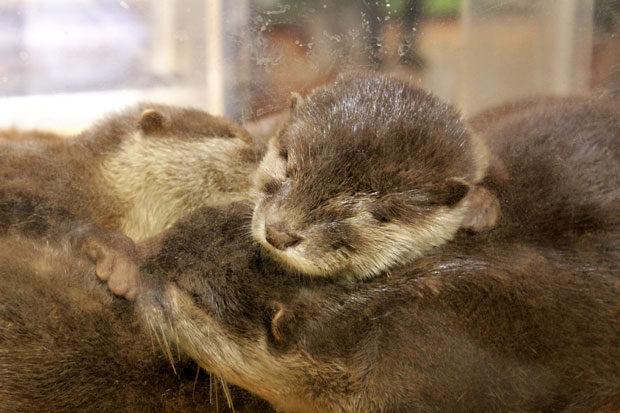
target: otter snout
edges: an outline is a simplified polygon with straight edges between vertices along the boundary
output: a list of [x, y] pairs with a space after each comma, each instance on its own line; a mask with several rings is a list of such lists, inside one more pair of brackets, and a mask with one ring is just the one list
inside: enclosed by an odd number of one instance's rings
[[265, 224], [265, 237], [266, 241], [274, 247], [279, 250], [285, 250], [298, 244], [302, 239], [298, 236], [290, 232], [281, 224]]

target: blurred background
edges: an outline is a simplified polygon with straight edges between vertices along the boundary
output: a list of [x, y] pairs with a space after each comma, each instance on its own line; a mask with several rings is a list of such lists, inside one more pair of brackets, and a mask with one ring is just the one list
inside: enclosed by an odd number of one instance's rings
[[48, 129], [68, 133], [79, 131], [104, 114], [142, 100], [197, 107], [247, 123], [284, 109], [292, 90], [305, 93], [348, 69], [388, 71], [429, 89], [458, 106], [466, 115], [511, 98], [544, 94], [620, 94], [620, 0], [606, 0], [188, 0], [3, 0], [0, 4], [0, 128], [14, 127]]

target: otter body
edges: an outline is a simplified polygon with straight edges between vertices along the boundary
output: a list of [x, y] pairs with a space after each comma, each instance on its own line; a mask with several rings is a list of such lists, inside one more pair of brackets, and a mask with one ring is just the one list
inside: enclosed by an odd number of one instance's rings
[[[63, 243], [48, 243], [14, 235], [0, 238], [0, 408], [4, 412], [112, 411], [123, 412], [204, 412], [230, 411], [219, 378], [211, 378], [203, 371], [198, 374], [196, 363], [179, 353], [174, 346], [168, 347], [151, 336], [138, 324], [132, 307], [128, 301], [114, 297], [95, 277], [92, 264], [85, 260], [76, 259], [69, 246]], [[231, 385], [229, 391], [235, 411], [250, 412], [272, 411], [266, 403]]]
[[[291, 276], [247, 235], [251, 205], [203, 209], [185, 218], [160, 235], [138, 245], [142, 281], [137, 298], [137, 313], [149, 329], [211, 372], [262, 397], [282, 411], [433, 411], [564, 410], [573, 411], [616, 410], [620, 408], [620, 277], [617, 266], [620, 242], [613, 197], [581, 198], [590, 180], [566, 179], [580, 174], [579, 169], [561, 170], [559, 161], [548, 168], [514, 173], [538, 150], [550, 151], [559, 144], [535, 133], [541, 125], [530, 123], [532, 152], [518, 152], [521, 162], [499, 146], [486, 179], [473, 172], [471, 182], [458, 176], [456, 188], [485, 184], [502, 205], [502, 216], [495, 228], [470, 234], [460, 232], [405, 265], [398, 265], [361, 283], [339, 283], [328, 277], [301, 278]], [[605, 162], [618, 160], [614, 142], [584, 140], [552, 153], [579, 158], [581, 153], [593, 154], [599, 169]], [[550, 173], [545, 182], [561, 182], [560, 198], [551, 191], [532, 191], [532, 179], [543, 170]], [[611, 194], [610, 174], [601, 176], [598, 188]], [[608, 122], [600, 125], [614, 125], [614, 117], [596, 110]], [[451, 194], [454, 187], [449, 185], [436, 196]], [[589, 178], [595, 178], [598, 169], [587, 169]], [[484, 132], [485, 140], [493, 136], [490, 129]], [[449, 171], [445, 182], [455, 177]], [[595, 153], [612, 155], [603, 159]], [[589, 208], [574, 209], [581, 203]], [[538, 203], [548, 209], [533, 208]], [[271, 195], [277, 200], [277, 187]]]
[[485, 233], [492, 238], [514, 237], [541, 245], [577, 249], [581, 248], [580, 238], [604, 229], [617, 228], [620, 224], [620, 119], [617, 100], [571, 97], [541, 99], [522, 104], [518, 102], [492, 109], [473, 118], [470, 123], [488, 147], [492, 157], [487, 175], [481, 184], [490, 190], [501, 202], [502, 217], [494, 229]]
[[207, 208], [176, 224], [166, 233], [144, 246], [141, 270], [145, 277], [136, 304], [146, 326], [175, 343], [204, 368], [270, 401], [278, 410], [290, 412], [527, 411], [573, 411], [612, 410], [620, 408], [620, 278], [617, 267], [619, 233], [591, 237], [589, 249], [579, 256], [559, 249], [545, 249], [518, 242], [483, 243], [473, 246], [451, 242], [412, 263], [362, 283], [338, 283], [326, 278], [298, 279], [289, 275], [246, 236], [250, 206], [237, 205], [225, 210]]
[[293, 278], [266, 252], [253, 245], [245, 233], [249, 206], [238, 205], [225, 211], [208, 208], [175, 225], [167, 233], [141, 246], [143, 283], [136, 303], [146, 325], [179, 344], [180, 348], [207, 369], [255, 393], [285, 411], [584, 411], [612, 411], [620, 409], [620, 235], [617, 178], [620, 157], [618, 115], [606, 101], [563, 100], [506, 115], [478, 131], [491, 148], [491, 167], [481, 183], [497, 198], [503, 213], [495, 227], [482, 232], [459, 232], [455, 237], [412, 261], [361, 283], [340, 283], [330, 278]]
[[141, 239], [159, 232], [192, 210], [204, 205], [220, 205], [249, 197], [250, 176], [262, 157], [262, 144], [254, 141], [245, 130], [227, 118], [215, 117], [198, 110], [144, 103], [101, 121], [76, 137], [55, 140], [40, 132], [19, 134], [7, 132], [5, 141], [0, 143], [0, 188], [4, 191], [17, 191], [35, 196], [49, 203], [63, 208], [78, 217], [108, 229], [120, 231], [134, 239]]
[[425, 92], [400, 81], [379, 75], [343, 76], [334, 84], [316, 91], [293, 107], [289, 119], [272, 142], [256, 174], [255, 187], [259, 196], [253, 214], [252, 231], [256, 240], [294, 272], [318, 276], [365, 279], [395, 267], [405, 265], [456, 237], [459, 242], [470, 242], [472, 233], [482, 233], [490, 239], [529, 240], [543, 246], [561, 245], [576, 250], [587, 234], [618, 223], [620, 218], [620, 116], [617, 112], [617, 102], [582, 98], [552, 98], [519, 102], [484, 113], [466, 124], [454, 109]]

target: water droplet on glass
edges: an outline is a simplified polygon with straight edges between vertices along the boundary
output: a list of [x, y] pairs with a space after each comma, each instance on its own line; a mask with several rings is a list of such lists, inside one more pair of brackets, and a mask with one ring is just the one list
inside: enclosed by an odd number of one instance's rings
[[390, 16], [385, 16], [384, 20], [386, 21], [390, 20]]

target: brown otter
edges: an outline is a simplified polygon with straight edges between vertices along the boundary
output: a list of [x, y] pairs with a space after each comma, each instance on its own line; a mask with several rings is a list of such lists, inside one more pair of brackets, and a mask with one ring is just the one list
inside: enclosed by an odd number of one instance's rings
[[0, 188], [33, 194], [101, 227], [120, 231], [134, 239], [141, 239], [159, 232], [192, 210], [203, 205], [218, 205], [249, 198], [250, 175], [262, 157], [262, 145], [256, 141], [241, 127], [227, 118], [213, 116], [199, 110], [146, 103], [142, 103], [97, 123], [77, 136], [66, 139], [41, 138], [44, 133], [7, 133], [12, 141], [0, 143]]
[[[227, 118], [213, 116], [198, 110], [143, 103], [105, 119], [77, 136], [65, 139], [38, 131], [27, 132], [5, 131], [5, 141], [0, 141], [0, 191], [8, 202], [35, 199], [42, 206], [37, 213], [44, 213], [45, 207], [62, 209], [75, 217], [76, 239], [98, 264], [98, 275], [107, 280], [114, 271], [121, 273], [129, 270], [129, 256], [110, 252], [126, 250], [120, 246], [132, 246], [131, 240], [108, 230], [116, 230], [134, 239], [140, 239], [159, 232], [192, 210], [204, 205], [220, 205], [250, 197], [250, 177], [262, 156], [264, 145], [254, 139], [241, 127]], [[117, 285], [111, 278], [111, 286], [117, 293], [130, 294], [127, 282]], [[2, 213], [7, 214], [7, 204]]]
[[[314, 92], [307, 100], [293, 108], [291, 114], [278, 115], [276, 124], [288, 117], [286, 125], [261, 163], [260, 172], [252, 174], [263, 151], [260, 143], [255, 143], [236, 125], [200, 112], [162, 107], [130, 111], [101, 125], [55, 150], [33, 155], [8, 151], [10, 169], [5, 180], [21, 191], [26, 190], [104, 228], [119, 230], [136, 240], [158, 232], [199, 205], [217, 205], [252, 196], [248, 190], [250, 177], [259, 196], [252, 226], [255, 238], [294, 269], [310, 275], [367, 277], [414, 258], [451, 238], [460, 226], [478, 231], [493, 226], [497, 217], [497, 202], [481, 187], [474, 185], [483, 177], [487, 158], [484, 147], [468, 132], [454, 109], [421, 90], [382, 75], [345, 76], [333, 85]], [[113, 270], [107, 241], [94, 239], [91, 256], [108, 262], [100, 264], [99, 273], [106, 279]], [[282, 155], [290, 152], [289, 171], [296, 167], [294, 176], [286, 178]], [[45, 177], [28, 172], [30, 162], [36, 164]], [[125, 294], [123, 285], [114, 290]]]
[[563, 101], [503, 117], [484, 132], [497, 156], [485, 182], [498, 197], [505, 217], [493, 230], [461, 235], [410, 263], [362, 283], [334, 283], [331, 279], [290, 277], [246, 236], [249, 207], [241, 205], [222, 210], [208, 208], [180, 222], [165, 233], [141, 246], [144, 281], [136, 303], [148, 326], [176, 343], [202, 366], [261, 396], [283, 411], [541, 411], [612, 411], [620, 408], [620, 240], [618, 179], [620, 121], [612, 103], [604, 101]]
[[[254, 212], [252, 226], [253, 235], [261, 244], [291, 269], [310, 275], [367, 278], [400, 264], [404, 264], [451, 239], [460, 227], [478, 230], [494, 226], [497, 216], [496, 203], [483, 188], [475, 186], [484, 177], [487, 159], [485, 147], [468, 130], [455, 109], [426, 92], [402, 81], [378, 74], [343, 75], [332, 85], [316, 90], [305, 99], [294, 99], [289, 120], [271, 142], [255, 178], [255, 190], [260, 194]], [[483, 207], [472, 212], [471, 205]]]
[[[582, 174], [594, 180], [606, 161], [611, 169], [618, 161], [617, 141], [602, 132], [614, 133], [614, 118], [606, 110], [585, 104], [568, 112], [549, 110], [536, 122], [560, 121], [568, 113], [598, 120], [590, 125], [577, 117], [564, 138], [570, 138], [580, 125], [592, 134], [565, 146], [536, 133], [543, 127], [529, 122], [530, 148], [512, 154], [522, 158], [492, 167], [488, 186], [498, 195], [508, 223], [480, 233], [461, 235], [412, 262], [362, 283], [334, 283], [331, 279], [290, 277], [247, 237], [251, 206], [236, 205], [222, 209], [207, 208], [188, 217], [162, 235], [139, 246], [144, 280], [138, 299], [138, 311], [147, 324], [209, 370], [263, 397], [284, 411], [574, 410], [579, 411], [620, 409], [620, 277], [617, 266], [620, 242], [617, 198], [606, 196], [617, 191], [609, 175], [601, 175], [597, 187], [605, 195], [591, 200], [577, 197], [584, 192]], [[44, 216], [43, 224], [64, 223], [63, 213], [37, 212], [38, 203], [29, 215], [28, 208], [9, 208], [7, 214], [24, 210], [24, 230], [47, 231], [36, 219]], [[568, 159], [572, 168], [560, 168], [561, 162], [542, 162], [535, 168], [516, 169], [528, 165], [526, 161], [543, 148], [548, 159]], [[542, 179], [544, 189], [556, 184], [559, 191], [532, 191], [533, 178]], [[573, 168], [578, 158], [589, 159], [587, 169]], [[527, 203], [522, 203], [518, 191], [528, 191]], [[520, 136], [527, 132], [526, 128], [513, 131]]]
[[617, 227], [620, 223], [620, 117], [617, 100], [570, 97], [531, 100], [526, 104], [518, 102], [485, 111], [472, 119], [470, 123], [485, 143], [492, 155], [487, 175], [482, 184], [501, 201], [502, 217], [496, 228], [485, 233], [493, 239], [513, 236], [541, 245], [577, 249], [581, 237], [602, 228]]
[[224, 210], [208, 208], [176, 224], [166, 233], [141, 248], [145, 251], [141, 268], [144, 278], [137, 305], [146, 325], [178, 346], [205, 368], [270, 401], [278, 410], [307, 412], [366, 411], [578, 411], [620, 409], [620, 279], [617, 266], [620, 231], [592, 233], [580, 254], [513, 241], [469, 243], [449, 242], [403, 267], [361, 283], [336, 283], [330, 278], [298, 279], [289, 275], [246, 236], [250, 206], [237, 205]]
[[132, 306], [125, 300], [114, 297], [95, 277], [92, 265], [88, 261], [76, 258], [66, 243], [46, 243], [18, 236], [0, 237], [0, 411], [7, 412], [104, 411], [127, 412], [229, 412], [227, 398], [231, 399], [235, 411], [251, 413], [273, 411], [265, 402], [232, 385], [222, 392], [220, 379], [198, 371], [195, 362], [178, 352], [176, 347], [159, 343], [138, 324]]

